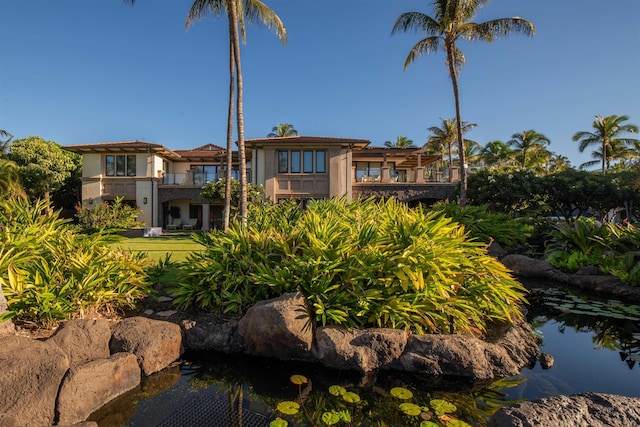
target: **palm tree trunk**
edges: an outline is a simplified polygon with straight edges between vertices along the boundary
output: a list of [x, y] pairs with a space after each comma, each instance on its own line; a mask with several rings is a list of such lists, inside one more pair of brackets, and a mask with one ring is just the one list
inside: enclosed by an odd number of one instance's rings
[[605, 175], [606, 173], [606, 166], [605, 168], [607, 154], [606, 151], [606, 139], [603, 139], [602, 150], [602, 174]]
[[458, 86], [457, 77], [455, 69], [455, 64], [453, 56], [453, 45], [448, 43], [447, 51], [449, 71], [452, 83], [454, 95], [456, 114], [456, 125], [457, 131], [460, 168], [460, 206], [465, 208], [466, 204], [467, 180], [465, 165], [465, 158], [464, 141], [462, 137], [462, 129]]
[[240, 167], [240, 175], [239, 179], [240, 183], [240, 215], [243, 224], [246, 224], [247, 216], [247, 193], [246, 170], [246, 157], [244, 137], [243, 99], [243, 89], [241, 65], [240, 44], [238, 30], [238, 20], [237, 5], [235, 1], [231, 0], [229, 10], [232, 19], [234, 52], [236, 73], [237, 102], [236, 107], [236, 115], [238, 135], [238, 151]]
[[223, 218], [223, 230], [227, 231], [229, 227], [231, 204], [231, 185], [233, 161], [233, 119], [235, 88], [234, 84], [235, 76], [235, 59], [234, 44], [232, 40], [233, 27], [231, 17], [228, 16], [230, 37], [229, 42], [230, 53], [229, 62], [230, 73], [229, 92], [229, 104], [228, 108], [226, 158], [226, 169], [225, 196]]

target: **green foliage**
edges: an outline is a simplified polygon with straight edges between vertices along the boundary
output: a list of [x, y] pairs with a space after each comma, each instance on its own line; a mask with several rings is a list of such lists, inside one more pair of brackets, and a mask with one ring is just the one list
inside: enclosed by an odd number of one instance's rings
[[486, 205], [476, 206], [468, 205], [462, 208], [456, 203], [438, 202], [433, 207], [434, 210], [442, 212], [446, 216], [463, 225], [469, 233], [469, 236], [487, 244], [495, 241], [506, 248], [519, 246], [524, 244], [529, 236], [531, 227], [526, 226], [522, 221], [512, 219], [509, 215], [502, 213], [492, 213], [487, 211]]
[[[393, 200], [382, 202], [333, 200], [312, 202], [304, 211], [294, 205], [254, 207], [251, 218], [264, 218], [262, 225], [253, 220], [244, 227], [234, 223], [227, 233], [216, 231], [195, 235], [194, 239], [206, 248], [202, 253], [192, 254], [181, 270], [180, 285], [173, 290], [176, 304], [184, 308], [191, 306], [239, 316], [258, 301], [294, 291], [301, 291], [306, 298], [312, 321], [323, 324], [339, 324], [348, 327], [387, 327], [430, 332], [457, 332], [483, 329], [488, 320], [511, 320], [521, 314], [517, 303], [524, 301], [524, 289], [510, 275], [504, 266], [486, 253], [484, 244], [467, 239], [463, 227], [437, 212], [426, 213], [421, 209], [411, 209]], [[282, 213], [286, 216], [269, 217]]]
[[[224, 202], [225, 198], [225, 193], [226, 179], [218, 179], [220, 180], [209, 182], [203, 186], [201, 192], [201, 197], [212, 202]], [[264, 199], [264, 187], [260, 185], [255, 185], [247, 182], [247, 202], [253, 204], [262, 202]], [[231, 205], [234, 210], [232, 213], [234, 217], [237, 213], [237, 208], [240, 198], [240, 184], [238, 180], [232, 178], [231, 185]]]
[[135, 208], [123, 203], [123, 197], [119, 197], [112, 201], [107, 201], [98, 204], [94, 207], [90, 208], [85, 205], [77, 208], [76, 215], [80, 227], [86, 232], [92, 233], [101, 230], [111, 232], [129, 228], [142, 227], [146, 224], [136, 221], [141, 212], [140, 208]]
[[600, 266], [603, 271], [616, 276], [620, 278], [623, 282], [633, 286], [640, 286], [640, 228], [632, 225], [624, 226], [617, 226], [613, 224], [606, 224], [611, 233], [604, 238], [597, 238], [607, 249], [605, 258], [601, 262]]
[[505, 213], [513, 217], [534, 216], [548, 216], [552, 214], [544, 203], [544, 199], [539, 180], [533, 172], [526, 171], [501, 172], [485, 169], [481, 169], [469, 175], [468, 184], [468, 199], [469, 203], [477, 206], [486, 205], [490, 211]]
[[40, 201], [33, 204], [21, 199], [0, 201], [0, 284], [8, 302], [8, 311], [2, 319], [13, 318], [19, 321], [32, 322], [38, 325], [48, 325], [58, 321], [91, 313], [111, 315], [122, 308], [134, 306], [138, 299], [150, 293], [152, 288], [145, 271], [151, 264], [145, 256], [109, 248], [113, 238], [100, 233], [88, 236], [77, 232], [75, 227], [52, 212], [46, 202]]
[[60, 188], [67, 179], [71, 177], [73, 171], [77, 170], [78, 163], [77, 161], [78, 155], [62, 149], [60, 145], [54, 142], [45, 140], [35, 135], [24, 139], [15, 140], [10, 147], [7, 157], [18, 165], [18, 169], [24, 188], [30, 197], [42, 197]]

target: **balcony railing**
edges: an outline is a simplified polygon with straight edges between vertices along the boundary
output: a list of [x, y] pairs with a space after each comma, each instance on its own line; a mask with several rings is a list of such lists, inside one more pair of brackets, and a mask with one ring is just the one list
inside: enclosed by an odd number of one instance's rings
[[[162, 185], [174, 185], [197, 186], [203, 186], [208, 183], [217, 181], [225, 177], [224, 172], [216, 173], [205, 173], [189, 171], [185, 173], [167, 173], [162, 176]], [[238, 179], [239, 174], [234, 170], [232, 173], [232, 179]], [[247, 174], [247, 182], [250, 182], [250, 171]]]

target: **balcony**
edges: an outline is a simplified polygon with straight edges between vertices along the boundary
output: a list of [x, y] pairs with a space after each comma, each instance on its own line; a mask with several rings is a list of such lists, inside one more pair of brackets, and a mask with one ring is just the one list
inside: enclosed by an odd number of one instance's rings
[[[163, 175], [161, 185], [166, 186], [178, 186], [201, 187], [210, 182], [214, 182], [225, 177], [224, 172], [216, 173], [203, 173], [191, 171], [187, 171], [186, 173], [167, 173]], [[232, 179], [238, 179], [238, 173], [233, 170], [232, 175]], [[248, 182], [250, 182], [250, 171], [247, 175]]]

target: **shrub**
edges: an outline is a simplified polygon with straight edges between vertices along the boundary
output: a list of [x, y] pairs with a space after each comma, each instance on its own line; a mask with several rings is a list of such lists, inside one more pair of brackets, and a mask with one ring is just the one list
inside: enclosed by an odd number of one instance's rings
[[193, 237], [207, 249], [201, 253], [193, 254], [182, 268], [180, 284], [173, 291], [176, 303], [182, 307], [196, 307], [238, 316], [259, 300], [298, 290], [306, 296], [313, 321], [322, 324], [340, 324], [349, 327], [388, 327], [431, 332], [457, 332], [483, 329], [489, 320], [510, 320], [521, 315], [518, 303], [524, 301], [524, 289], [510, 275], [504, 266], [487, 254], [484, 243], [467, 240], [463, 227], [437, 212], [427, 213], [420, 209], [411, 210], [393, 200], [378, 202], [372, 200], [349, 202], [341, 200], [311, 202], [305, 210], [291, 204], [277, 206], [253, 207], [250, 218], [262, 218], [262, 224], [251, 219], [245, 228], [235, 222], [227, 233], [216, 231]]
[[508, 215], [503, 213], [495, 213], [487, 212], [487, 205], [475, 206], [468, 205], [462, 208], [456, 203], [437, 202], [433, 207], [433, 210], [441, 212], [446, 216], [463, 225], [468, 232], [470, 237], [487, 244], [495, 241], [505, 248], [511, 248], [523, 245], [531, 233], [530, 228], [521, 221], [512, 218]]
[[76, 207], [76, 215], [79, 226], [85, 231], [90, 233], [100, 230], [111, 232], [124, 229], [144, 226], [145, 224], [136, 220], [141, 212], [139, 208], [132, 207], [124, 203], [122, 196], [111, 202], [107, 201], [97, 204], [93, 209], [86, 206]]
[[143, 255], [111, 249], [109, 245], [115, 237], [99, 233], [88, 235], [78, 233], [77, 228], [50, 211], [47, 203], [40, 201], [33, 205], [23, 200], [0, 201], [0, 283], [8, 303], [8, 311], [1, 319], [13, 318], [22, 322], [30, 322], [40, 325], [49, 325], [59, 320], [83, 316], [88, 313], [98, 313], [110, 316], [127, 307], [133, 307], [138, 299], [150, 293], [153, 289], [144, 270], [150, 266], [150, 260]]

